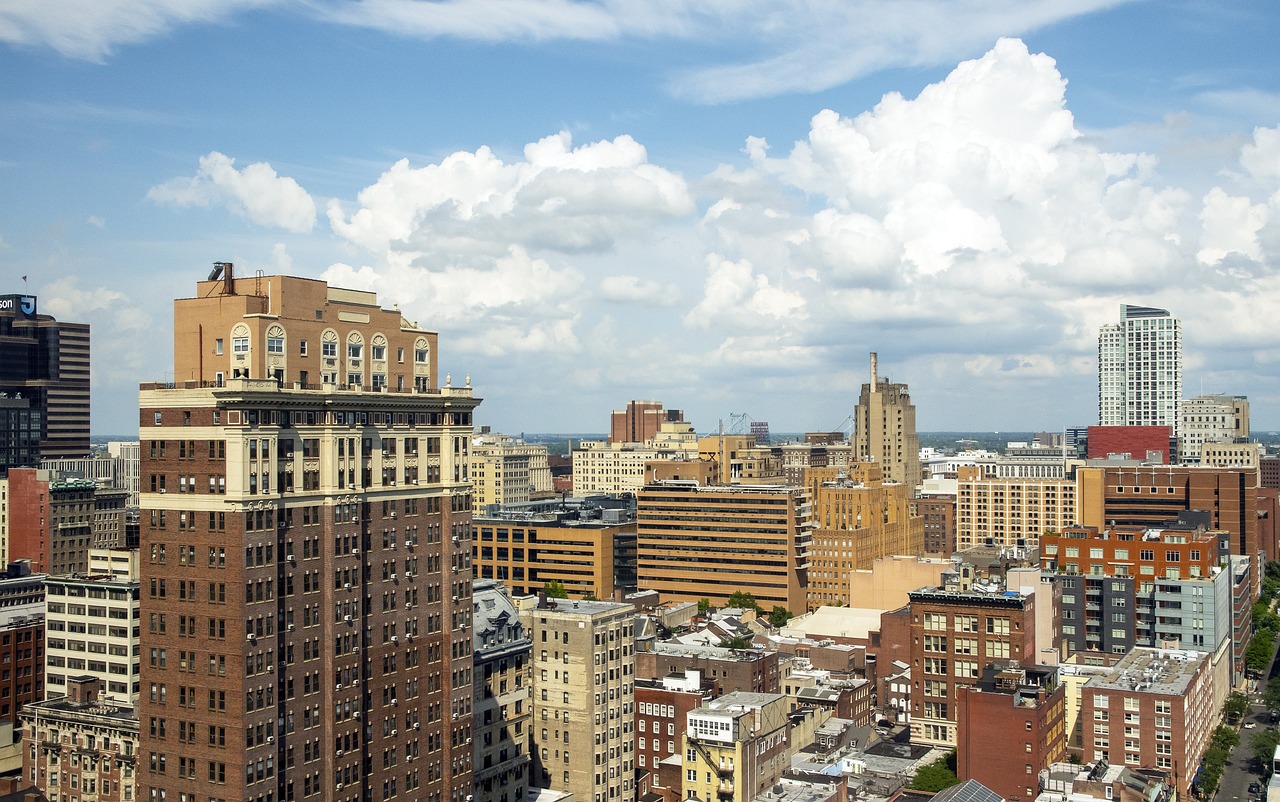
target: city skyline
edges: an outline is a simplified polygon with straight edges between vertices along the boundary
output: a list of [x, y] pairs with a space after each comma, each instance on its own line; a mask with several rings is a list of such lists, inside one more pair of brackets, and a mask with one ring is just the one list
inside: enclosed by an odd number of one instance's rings
[[486, 399], [477, 421], [499, 431], [608, 431], [608, 413], [632, 399], [659, 398], [706, 431], [742, 412], [781, 431], [840, 429], [854, 410], [868, 352], [878, 351], [886, 380], [910, 384], [921, 431], [1046, 430], [1096, 422], [1096, 333], [1125, 303], [1164, 308], [1183, 321], [1184, 392], [1249, 395], [1259, 432], [1280, 426], [1266, 300], [1277, 292], [1274, 194], [1280, 187], [1280, 86], [1266, 38], [1280, 12], [1105, 2], [912, 7], [872, 3], [781, 13], [746, 2], [634, 9], [619, 3], [527, 3], [524, 17], [504, 21], [472, 2], [289, 5], [267, 1], [225, 4], [97, 3], [77, 14], [28, 6], [0, 10], [0, 69], [17, 78], [0, 89], [8, 124], [0, 128], [0, 279], [59, 319], [93, 326], [93, 434], [124, 434], [135, 429], [137, 383], [171, 379], [171, 305], [218, 260], [234, 261], [239, 276], [294, 274], [372, 292], [445, 340], [440, 370]]

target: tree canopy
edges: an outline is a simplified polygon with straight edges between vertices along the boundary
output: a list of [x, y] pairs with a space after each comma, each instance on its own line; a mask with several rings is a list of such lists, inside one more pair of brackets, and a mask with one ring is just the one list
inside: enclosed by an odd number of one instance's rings
[[917, 770], [908, 787], [914, 790], [930, 792], [937, 792], [958, 784], [960, 780], [955, 771], [948, 767], [948, 758], [943, 758], [933, 763], [922, 766]]
[[568, 599], [568, 594], [564, 584], [556, 580], [549, 580], [544, 584], [543, 589], [548, 598]]

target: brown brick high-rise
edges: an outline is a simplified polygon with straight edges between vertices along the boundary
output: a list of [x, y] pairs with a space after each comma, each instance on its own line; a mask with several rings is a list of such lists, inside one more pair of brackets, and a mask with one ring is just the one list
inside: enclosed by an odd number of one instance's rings
[[321, 281], [274, 278], [200, 282], [196, 298], [176, 301], [175, 386], [144, 385], [140, 394], [142, 459], [142, 672], [138, 798], [227, 802], [407, 800], [463, 802], [472, 794], [470, 510], [467, 447], [476, 400], [468, 387], [438, 386], [433, 334], [378, 306], [374, 294], [329, 288]]

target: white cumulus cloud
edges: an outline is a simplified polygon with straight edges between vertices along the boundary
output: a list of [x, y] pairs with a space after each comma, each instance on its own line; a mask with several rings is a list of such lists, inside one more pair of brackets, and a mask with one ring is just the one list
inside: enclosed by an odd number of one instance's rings
[[154, 187], [148, 193], [148, 198], [157, 202], [181, 207], [223, 205], [233, 212], [259, 225], [282, 228], [294, 232], [306, 232], [312, 230], [316, 217], [315, 201], [293, 178], [279, 175], [267, 162], [253, 163], [239, 170], [235, 169], [235, 159], [216, 151], [200, 158], [196, 176], [175, 178]]

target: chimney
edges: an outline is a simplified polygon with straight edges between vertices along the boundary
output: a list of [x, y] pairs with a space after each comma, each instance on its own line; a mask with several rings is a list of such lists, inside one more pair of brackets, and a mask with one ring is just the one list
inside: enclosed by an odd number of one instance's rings
[[101, 689], [101, 680], [91, 675], [81, 675], [74, 677], [69, 677], [67, 681], [68, 693], [68, 699], [71, 703], [79, 705], [87, 705], [95, 703], [98, 699]]
[[877, 391], [878, 382], [877, 371], [877, 352], [870, 352], [870, 388], [873, 393]]

